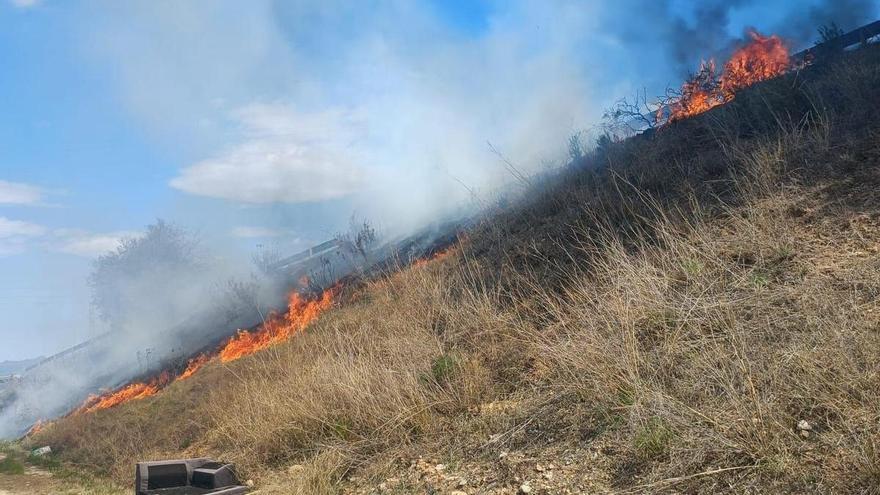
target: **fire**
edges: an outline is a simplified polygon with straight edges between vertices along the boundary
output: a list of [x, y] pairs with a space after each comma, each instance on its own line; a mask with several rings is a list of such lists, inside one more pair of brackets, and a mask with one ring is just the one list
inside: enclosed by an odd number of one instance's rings
[[339, 287], [337, 286], [323, 292], [319, 298], [308, 299], [295, 292], [290, 293], [287, 313], [273, 315], [257, 329], [252, 331], [239, 330], [237, 334], [226, 341], [220, 349], [214, 353], [203, 353], [189, 360], [183, 372], [176, 376], [168, 370], [145, 382], [132, 383], [116, 391], [101, 395], [91, 395], [74, 413], [89, 413], [110, 408], [129, 401], [146, 398], [154, 395], [171, 383], [189, 378], [218, 356], [222, 362], [229, 362], [254, 353], [284, 341], [303, 330], [323, 312], [331, 307]]
[[444, 249], [436, 252], [429, 256], [424, 258], [416, 259], [412, 264], [413, 268], [418, 268], [426, 265], [430, 262], [444, 259], [453, 253], [454, 247], [451, 246]]
[[172, 374], [167, 371], [164, 371], [157, 376], [146, 382], [133, 383], [128, 385], [117, 391], [101, 396], [93, 396], [88, 399], [80, 409], [80, 411], [93, 412], [104, 409], [110, 408], [125, 402], [141, 399], [154, 395], [172, 381]]
[[[668, 109], [669, 113], [668, 121], [672, 122], [693, 116], [732, 100], [737, 92], [755, 83], [778, 76], [789, 70], [792, 66], [788, 49], [781, 38], [775, 35], [764, 36], [753, 30], [749, 35], [752, 39], [749, 43], [736, 51], [724, 65], [720, 77], [716, 73], [716, 66], [713, 60], [701, 63], [699, 71], [689, 80], [682, 85], [680, 95], [671, 102]], [[663, 108], [658, 113], [658, 118], [662, 116]]]
[[[280, 343], [302, 331], [325, 311], [331, 307], [341, 286], [337, 285], [323, 292], [321, 296], [313, 299], [307, 298], [294, 291], [289, 296], [287, 312], [280, 314], [273, 314], [256, 330], [239, 330], [236, 335], [230, 338], [215, 352], [202, 353], [188, 361], [186, 368], [177, 376], [167, 370], [145, 382], [132, 383], [116, 391], [101, 395], [91, 395], [74, 413], [92, 412], [113, 407], [126, 402], [153, 396], [172, 382], [184, 380], [194, 375], [204, 366], [216, 358], [225, 363], [230, 362]], [[454, 247], [449, 247], [428, 257], [415, 261], [412, 266], [419, 267], [432, 261], [445, 258], [453, 252]], [[307, 284], [309, 279], [299, 281]], [[39, 424], [33, 428], [39, 429]]]
[[254, 353], [286, 340], [295, 334], [301, 331], [332, 305], [334, 295], [337, 289], [333, 288], [323, 292], [322, 297], [312, 300], [305, 299], [298, 293], [294, 292], [290, 295], [287, 313], [279, 316], [275, 315], [271, 316], [258, 330], [250, 331], [239, 330], [237, 334], [229, 340], [219, 353], [220, 361], [229, 362]]
[[182, 381], [194, 375], [201, 367], [210, 362], [213, 356], [203, 352], [196, 357], [189, 360], [186, 369], [177, 377], [175, 381]]
[[752, 39], [750, 43], [735, 52], [724, 66], [724, 71], [720, 81], [720, 89], [725, 98], [732, 99], [736, 92], [755, 83], [776, 77], [786, 72], [791, 66], [789, 51], [782, 39], [775, 35], [766, 37], [752, 30], [749, 34]]
[[38, 419], [36, 423], [29, 429], [26, 436], [29, 436], [37, 434], [43, 430], [47, 426], [52, 423], [42, 420], [44, 419]]
[[[670, 112], [669, 121], [680, 120], [706, 111], [725, 102], [723, 95], [719, 90], [718, 78], [716, 74], [716, 66], [714, 60], [702, 61], [699, 71], [682, 85], [680, 95], [669, 107]], [[662, 107], [658, 112], [658, 117], [662, 117]]]

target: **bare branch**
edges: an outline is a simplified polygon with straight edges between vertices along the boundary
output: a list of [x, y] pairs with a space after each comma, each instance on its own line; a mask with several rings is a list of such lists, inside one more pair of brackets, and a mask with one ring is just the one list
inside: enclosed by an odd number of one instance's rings
[[488, 146], [491, 151], [504, 163], [505, 167], [510, 174], [516, 179], [525, 185], [530, 186], [531, 184], [528, 178], [524, 174], [519, 171], [517, 167], [494, 147], [491, 142], [487, 141]]

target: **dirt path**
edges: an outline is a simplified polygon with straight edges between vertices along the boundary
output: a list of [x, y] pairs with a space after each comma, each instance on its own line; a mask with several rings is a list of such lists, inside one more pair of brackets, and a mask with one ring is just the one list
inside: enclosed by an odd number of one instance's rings
[[[100, 482], [82, 479], [70, 476], [57, 476], [51, 472], [34, 466], [25, 465], [23, 474], [14, 474], [0, 473], [0, 495], [114, 495], [128, 493]], [[0, 452], [0, 462], [7, 456]]]
[[72, 494], [76, 493], [65, 489], [49, 472], [31, 467], [27, 467], [24, 474], [11, 475], [9, 474], [0, 474], [0, 495], [45, 495]]

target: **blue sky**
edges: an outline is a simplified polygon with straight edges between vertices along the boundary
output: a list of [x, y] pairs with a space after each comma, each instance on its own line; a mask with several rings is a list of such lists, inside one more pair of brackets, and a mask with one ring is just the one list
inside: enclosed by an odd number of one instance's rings
[[[0, 0], [0, 323], [0, 360], [50, 354], [102, 329], [90, 317], [86, 279], [92, 259], [161, 216], [197, 232], [218, 255], [242, 264], [257, 244], [276, 244], [289, 251], [325, 239], [341, 228], [353, 211], [373, 219], [388, 231], [403, 230], [435, 217], [468, 196], [461, 182], [486, 193], [505, 181], [504, 170], [485, 146], [488, 139], [528, 171], [561, 159], [568, 134], [595, 124], [607, 104], [644, 86], [654, 94], [679, 81], [689, 65], [721, 52], [749, 25], [769, 32], [796, 12], [815, 12], [792, 37], [806, 38], [816, 17], [828, 16], [825, 3], [718, 1], [725, 15], [718, 26], [700, 26], [698, 11], [715, 2], [639, 1], [602, 2], [453, 0], [344, 2], [340, 1], [154, 1]], [[875, 3], [842, 1], [866, 21], [878, 12]], [[686, 29], [712, 33], [682, 48], [671, 42]]]

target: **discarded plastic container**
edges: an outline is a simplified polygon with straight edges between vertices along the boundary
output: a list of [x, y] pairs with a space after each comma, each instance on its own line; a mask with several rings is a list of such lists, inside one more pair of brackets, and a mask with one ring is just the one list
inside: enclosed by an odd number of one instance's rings
[[136, 464], [135, 483], [135, 495], [240, 495], [248, 492], [248, 487], [239, 483], [232, 464], [217, 462], [207, 458], [142, 462]]
[[52, 453], [52, 450], [50, 446], [46, 446], [31, 450], [31, 455], [37, 457], [41, 457]]

